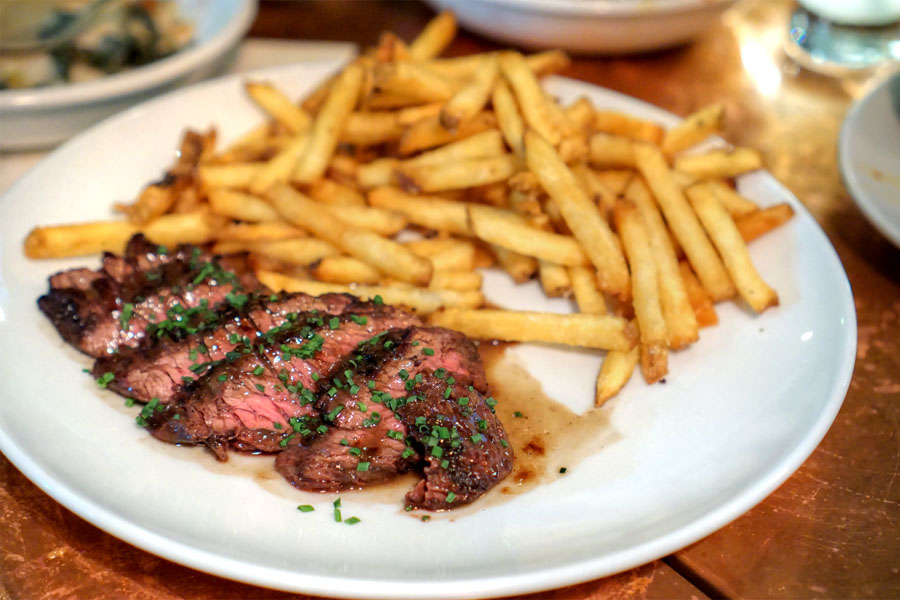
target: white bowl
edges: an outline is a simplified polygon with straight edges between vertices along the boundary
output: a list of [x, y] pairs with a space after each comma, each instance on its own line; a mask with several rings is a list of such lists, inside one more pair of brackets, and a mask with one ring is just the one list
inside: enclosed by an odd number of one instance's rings
[[477, 33], [504, 42], [532, 48], [560, 48], [578, 53], [599, 53], [616, 54], [641, 52], [674, 46], [693, 39], [717, 22], [722, 12], [736, 0], [425, 0], [438, 10], [454, 10], [460, 23]]
[[133, 104], [180, 84], [195, 81], [214, 74], [222, 67], [253, 22], [256, 12], [256, 0], [177, 0], [181, 14], [195, 24], [195, 38], [188, 47], [168, 57], [139, 68], [90, 81], [43, 88], [0, 91], [0, 150], [13, 151], [46, 148], [62, 142], [80, 131]]

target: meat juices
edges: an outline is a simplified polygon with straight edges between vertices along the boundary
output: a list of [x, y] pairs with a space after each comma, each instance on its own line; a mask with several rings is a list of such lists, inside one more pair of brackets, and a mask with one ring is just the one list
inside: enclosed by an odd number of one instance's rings
[[471, 502], [509, 474], [514, 456], [488, 393], [484, 372], [474, 344], [459, 332], [424, 326], [417, 317], [400, 309], [343, 295], [273, 294], [257, 281], [244, 255], [211, 256], [188, 244], [168, 252], [137, 235], [129, 243], [123, 257], [105, 253], [100, 270], [74, 269], [50, 277], [50, 291], [37, 302], [67, 342], [96, 359], [92, 373], [112, 391], [146, 404], [136, 420], [156, 438], [174, 444], [204, 444], [222, 461], [229, 451], [277, 454], [274, 466], [290, 483], [303, 490], [336, 491], [381, 483], [409, 470], [421, 469], [425, 477], [406, 495], [406, 506], [440, 511]]

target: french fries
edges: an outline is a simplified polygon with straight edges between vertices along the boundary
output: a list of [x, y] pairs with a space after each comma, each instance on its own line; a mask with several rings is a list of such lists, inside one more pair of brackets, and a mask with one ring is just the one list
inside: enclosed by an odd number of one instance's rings
[[641, 367], [644, 377], [651, 384], [663, 377], [668, 372], [668, 333], [660, 302], [657, 272], [649, 235], [639, 211], [631, 202], [619, 201], [614, 208], [615, 222], [623, 243], [631, 270], [632, 297], [635, 315], [640, 332], [641, 350]]
[[757, 313], [778, 304], [778, 297], [772, 288], [762, 280], [753, 264], [746, 246], [732, 219], [719, 200], [713, 187], [704, 182], [687, 188], [687, 195], [704, 226], [718, 250], [726, 267], [731, 275], [740, 294]]
[[[127, 220], [34, 228], [24, 242], [26, 256], [52, 258], [122, 250], [131, 236], [140, 231], [159, 244], [203, 243], [215, 253], [248, 252], [259, 280], [272, 289], [316, 294], [339, 292], [405, 306], [439, 324], [479, 338], [560, 344], [606, 350], [596, 383], [596, 406], [617, 395], [639, 364], [645, 381], [656, 382], [668, 372], [669, 354], [698, 341], [700, 329], [719, 322], [714, 304], [740, 295], [757, 313], [778, 304], [778, 297], [752, 265], [746, 243], [789, 220], [794, 212], [788, 204], [763, 207], [736, 192], [734, 177], [762, 166], [759, 152], [746, 148], [704, 151], [694, 146], [723, 131], [725, 113], [721, 104], [701, 108], [673, 127], [593, 103], [586, 96], [564, 106], [541, 85], [540, 77], [567, 67], [568, 56], [553, 50], [525, 56], [510, 50], [453, 58], [439, 57], [456, 33], [453, 14], [441, 13], [409, 44], [391, 32], [303, 98], [291, 98], [270, 82], [246, 82], [245, 89], [265, 120], [217, 153], [215, 131], [185, 133], [178, 158], [163, 179], [144, 188], [133, 204], [115, 207]], [[579, 310], [573, 315], [484, 308], [483, 269], [494, 267], [519, 284], [537, 278], [546, 296], [572, 296]]]
[[573, 174], [556, 153], [550, 144], [535, 131], [528, 131], [526, 135], [526, 153], [529, 169], [537, 175], [543, 187], [554, 201], [567, 225], [583, 248], [598, 272], [598, 282], [603, 291], [623, 297], [628, 295], [628, 269], [621, 251], [610, 228], [579, 186]]
[[559, 265], [570, 266], [584, 266], [588, 264], [588, 258], [574, 238], [533, 228], [513, 213], [478, 205], [472, 205], [468, 207], [469, 220], [473, 233], [480, 239], [488, 243], [514, 252]]
[[48, 258], [59, 258], [95, 254], [106, 251], [118, 253], [122, 253], [128, 240], [139, 231], [139, 227], [123, 221], [108, 221], [46, 227], [36, 227], [30, 231], [24, 242], [25, 255], [31, 259]]
[[599, 349], [628, 351], [635, 345], [636, 333], [632, 325], [624, 319], [608, 315], [571, 314], [565, 315], [538, 312], [484, 309], [476, 310], [448, 309], [432, 315], [429, 320], [433, 325], [455, 329], [475, 338], [525, 342], [541, 342]]

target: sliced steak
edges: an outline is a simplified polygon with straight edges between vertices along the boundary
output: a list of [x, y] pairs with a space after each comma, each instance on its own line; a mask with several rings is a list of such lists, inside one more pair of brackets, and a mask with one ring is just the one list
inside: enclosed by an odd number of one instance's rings
[[96, 357], [115, 353], [121, 347], [137, 346], [147, 335], [149, 328], [161, 335], [183, 335], [216, 317], [213, 309], [227, 301], [239, 304], [246, 301], [245, 292], [266, 291], [256, 279], [244, 256], [209, 257], [193, 247], [183, 246], [170, 252], [150, 245], [141, 235], [128, 243], [128, 249], [122, 257], [106, 255], [103, 260], [105, 267], [91, 276], [89, 270], [79, 269], [57, 274], [50, 278], [50, 292], [38, 299], [38, 306], [50, 319], [65, 340], [83, 352]]
[[[360, 305], [354, 311], [332, 316], [315, 313], [302, 313], [295, 322], [268, 341], [241, 350], [241, 358], [218, 365], [197, 381], [189, 385], [168, 405], [159, 404], [143, 413], [148, 428], [157, 439], [178, 444], [207, 444], [221, 461], [227, 459], [227, 447], [242, 451], [276, 452], [299, 434], [311, 434], [310, 425], [318, 420], [320, 414], [313, 406], [318, 388], [329, 384], [332, 369], [361, 342], [384, 330], [420, 323], [417, 318], [399, 309], [386, 306]], [[368, 315], [359, 314], [367, 309]]]
[[457, 332], [437, 328], [415, 327], [404, 330], [394, 330], [366, 343], [335, 369], [336, 385], [320, 394], [316, 404], [322, 417], [334, 427], [322, 437], [289, 448], [276, 457], [276, 469], [294, 485], [302, 489], [336, 491], [384, 481], [410, 468], [416, 462], [424, 462], [425, 479], [406, 497], [410, 507], [440, 510], [468, 503], [487, 491], [511, 471], [513, 455], [504, 431], [481, 391], [486, 391], [485, 375], [473, 343]]
[[354, 297], [342, 294], [328, 294], [317, 297], [304, 294], [275, 294], [270, 296], [255, 298], [239, 309], [230, 307], [221, 312], [216, 328], [197, 332], [180, 339], [162, 338], [150, 347], [124, 348], [119, 353], [98, 358], [93, 369], [95, 378], [111, 372], [114, 377], [107, 387], [122, 395], [143, 402], [156, 398], [166, 404], [189, 383], [198, 378], [211, 368], [237, 350], [258, 343], [260, 337], [276, 335], [277, 329], [307, 311], [320, 311], [327, 314], [338, 314], [347, 311], [370, 314], [371, 304], [361, 303]]

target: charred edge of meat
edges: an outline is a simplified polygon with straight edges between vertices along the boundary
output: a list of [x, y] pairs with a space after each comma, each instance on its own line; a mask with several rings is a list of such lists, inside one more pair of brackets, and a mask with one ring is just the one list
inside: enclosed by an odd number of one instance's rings
[[404, 404], [397, 411], [398, 416], [408, 427], [415, 446], [425, 458], [424, 477], [406, 496], [406, 502], [409, 507], [433, 510], [446, 510], [472, 502], [490, 489], [512, 471], [513, 453], [502, 425], [493, 413], [492, 400], [486, 399], [465, 380], [436, 376], [434, 372], [425, 372], [422, 382], [412, 389], [419, 401]]
[[[238, 450], [272, 452], [279, 451], [295, 438], [311, 434], [304, 423], [295, 421], [303, 417], [319, 417], [313, 408], [319, 381], [332, 382], [319, 374], [328, 373], [353, 347], [357, 340], [369, 338], [374, 330], [419, 322], [416, 317], [392, 307], [359, 305], [359, 313], [369, 313], [368, 319], [353, 311], [337, 316], [317, 312], [307, 312], [258, 338], [257, 342], [232, 353], [232, 357], [222, 362], [195, 381], [187, 384], [168, 406], [156, 401], [156, 408], [140, 421], [157, 438], [170, 443], [191, 444], [206, 443], [222, 461], [229, 445]], [[260, 414], [267, 417], [258, 424], [248, 425], [247, 420], [255, 420]], [[349, 324], [352, 329], [349, 339], [340, 337], [347, 334]]]

